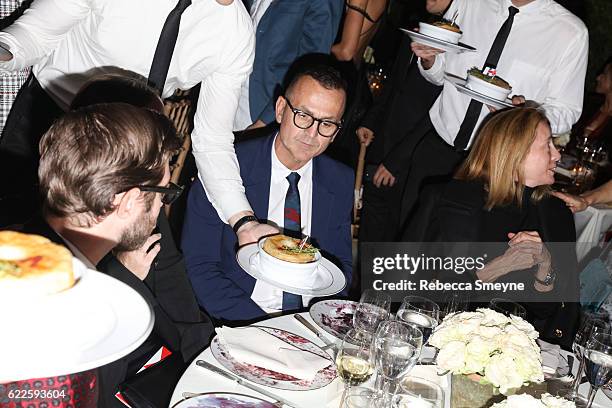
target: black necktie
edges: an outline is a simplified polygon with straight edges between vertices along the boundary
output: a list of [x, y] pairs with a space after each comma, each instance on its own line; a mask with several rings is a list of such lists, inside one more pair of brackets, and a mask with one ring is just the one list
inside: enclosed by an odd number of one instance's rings
[[161, 32], [157, 45], [151, 66], [148, 78], [148, 84], [162, 94], [177, 39], [179, 31], [181, 16], [185, 9], [191, 4], [191, 0], [179, 0], [176, 6], [168, 15]]
[[[298, 183], [300, 179], [300, 175], [295, 172], [291, 172], [287, 177], [289, 184], [285, 200], [284, 213], [284, 228], [285, 234], [302, 239], [301, 238], [301, 209], [299, 192], [298, 187]], [[283, 292], [282, 309], [284, 311], [300, 309], [302, 308], [302, 296], [286, 292]]]
[[[455, 150], [464, 150], [468, 143], [479, 118], [482, 109], [483, 103], [472, 99], [469, 105], [464, 118], [454, 142]], [[502, 25], [492, 45], [483, 68], [496, 68], [513, 24], [514, 17], [519, 11], [517, 7], [509, 6], [509, 16]]]

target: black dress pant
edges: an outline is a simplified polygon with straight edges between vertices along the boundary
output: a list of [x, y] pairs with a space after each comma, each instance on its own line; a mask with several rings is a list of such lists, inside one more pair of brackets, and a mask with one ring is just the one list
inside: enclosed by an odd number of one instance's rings
[[457, 168], [463, 161], [468, 151], [458, 151], [452, 146], [446, 143], [436, 132], [428, 117], [427, 116], [428, 127], [419, 127], [423, 132], [418, 143], [415, 148], [409, 168], [405, 185], [403, 191], [401, 202], [401, 206], [400, 225], [405, 226], [409, 221], [414, 212], [419, 196], [420, 191], [424, 184], [441, 182], [446, 179], [450, 179]]
[[0, 199], [0, 226], [23, 222], [35, 211], [39, 208], [39, 201], [37, 185], [38, 180], [39, 144], [41, 138], [51, 125], [53, 121], [63, 114], [63, 110], [54, 102], [42, 88], [32, 73], [17, 95], [9, 115], [0, 140]]

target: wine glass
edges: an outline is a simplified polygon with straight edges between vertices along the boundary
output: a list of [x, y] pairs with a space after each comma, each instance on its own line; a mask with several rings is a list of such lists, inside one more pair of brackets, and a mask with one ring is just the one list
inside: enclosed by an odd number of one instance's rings
[[468, 292], [464, 291], [458, 291], [453, 291], [445, 292], [443, 300], [441, 303], [440, 316], [439, 320], [442, 321], [447, 316], [454, 313], [460, 312], [467, 311], [469, 307], [469, 296]]
[[377, 405], [378, 398], [378, 394], [374, 391], [368, 388], [360, 387], [355, 387], [350, 390], [347, 394], [344, 400], [343, 408], [371, 408]]
[[389, 399], [389, 394], [393, 395], [396, 389], [391, 390], [391, 386], [394, 385], [397, 379], [405, 375], [411, 370], [418, 360], [423, 342], [423, 336], [420, 330], [400, 320], [390, 320], [381, 323], [376, 332], [373, 344], [374, 349], [373, 354], [377, 372], [376, 389], [381, 391], [382, 406], [388, 406], [390, 402]]
[[586, 363], [586, 375], [591, 387], [588, 396], [587, 408], [591, 407], [595, 396], [600, 387], [608, 384], [612, 379], [612, 335], [605, 333], [597, 333], [588, 341], [584, 352], [584, 356]]
[[584, 354], [584, 350], [588, 340], [596, 334], [609, 332], [609, 326], [602, 320], [586, 314], [579, 329], [576, 334], [572, 347], [572, 351], [579, 362], [579, 368], [567, 394], [563, 397], [569, 400], [575, 401], [579, 399], [578, 388], [579, 387], [585, 365]]
[[438, 324], [440, 312], [439, 306], [434, 302], [426, 298], [418, 296], [406, 296], [403, 301], [397, 313], [397, 318], [419, 329], [423, 336], [423, 343], [427, 342], [433, 330]]
[[379, 324], [388, 319], [391, 303], [391, 299], [389, 295], [383, 292], [367, 289], [369, 290], [364, 291], [356, 308], [353, 318], [353, 325], [356, 329], [366, 331], [371, 333], [375, 333]]
[[488, 307], [493, 310], [494, 310], [507, 316], [513, 315], [521, 318], [526, 319], [527, 315], [526, 309], [521, 305], [510, 300], [502, 298], [493, 298], [490, 302]]
[[338, 375], [342, 378], [345, 386], [341, 401], [340, 407], [342, 407], [343, 402], [351, 386], [362, 384], [370, 378], [373, 372], [373, 362], [371, 345], [373, 341], [373, 335], [365, 331], [355, 329], [351, 329], [347, 333], [340, 344], [336, 358], [336, 363]]
[[420, 407], [443, 408], [444, 404], [444, 391], [439, 385], [429, 380], [419, 377], [407, 376], [400, 381], [399, 387], [400, 391], [394, 396], [392, 405], [394, 408], [415, 407]]

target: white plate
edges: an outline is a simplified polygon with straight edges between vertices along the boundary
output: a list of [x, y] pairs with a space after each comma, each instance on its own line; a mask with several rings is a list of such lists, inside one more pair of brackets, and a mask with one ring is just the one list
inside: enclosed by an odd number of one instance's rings
[[399, 29], [407, 34], [413, 41], [422, 44], [439, 49], [446, 52], [454, 53], [471, 52], [476, 51], [476, 48], [462, 43], [460, 42], [457, 44], [443, 40], [438, 39], [418, 32], [402, 28]]
[[272, 403], [256, 397], [242, 394], [221, 392], [213, 392], [209, 393], [205, 393], [184, 399], [172, 406], [172, 408], [229, 408], [233, 407], [254, 408], [276, 408], [277, 406]]
[[471, 89], [466, 87], [466, 79], [464, 79], [448, 73], [446, 73], [445, 78], [454, 85], [459, 92], [465, 94], [473, 99], [495, 108], [500, 109], [508, 107], [514, 107], [514, 106], [509, 98], [504, 101], [493, 98], [475, 91]]
[[296, 334], [280, 329], [261, 326], [251, 326], [256, 327], [277, 338], [299, 349], [312, 353], [329, 360], [329, 366], [319, 370], [313, 379], [309, 380], [301, 379], [273, 371], [266, 368], [257, 366], [241, 361], [237, 360], [231, 355], [227, 346], [219, 341], [219, 336], [215, 336], [212, 341], [210, 347], [212, 353], [216, 360], [227, 369], [238, 376], [259, 385], [285, 390], [298, 391], [307, 391], [321, 388], [327, 385], [335, 379], [337, 375], [335, 364], [328, 354], [311, 341]]
[[342, 339], [349, 330], [353, 328], [353, 317], [358, 303], [347, 300], [331, 299], [318, 302], [311, 306], [309, 313], [314, 322], [325, 331], [338, 339]]
[[259, 253], [257, 243], [241, 247], [237, 254], [238, 265], [254, 278], [262, 281], [281, 289], [286, 292], [306, 296], [318, 297], [323, 296], [328, 296], [336, 294], [343, 290], [346, 285], [346, 278], [340, 269], [326, 258], [322, 257], [317, 270], [317, 277], [312, 288], [296, 288], [271, 279], [263, 274], [259, 269]]
[[74, 259], [73, 263], [77, 281], [72, 288], [50, 296], [13, 301], [9, 314], [6, 308], [1, 319], [3, 334], [0, 338], [0, 383], [25, 379], [56, 376], [84, 371], [110, 363], [130, 353], [146, 340], [153, 328], [154, 316], [150, 305], [134, 290], [118, 280], [97, 271], [89, 270], [79, 261]]

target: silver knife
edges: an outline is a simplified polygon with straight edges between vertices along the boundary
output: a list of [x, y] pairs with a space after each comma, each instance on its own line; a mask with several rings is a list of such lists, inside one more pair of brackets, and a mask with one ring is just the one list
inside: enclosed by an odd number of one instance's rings
[[309, 322], [302, 316], [298, 314], [294, 314], [294, 318], [303, 325], [316, 335], [318, 338], [324, 342], [326, 346], [333, 346], [333, 342], [332, 342], [324, 337], [320, 331]]
[[246, 382], [241, 378], [235, 375], [217, 367], [203, 360], [197, 360], [195, 364], [210, 371], [214, 372], [243, 386], [259, 393], [274, 400], [274, 402], [278, 402], [288, 407], [298, 408], [288, 401], [264, 389]]

